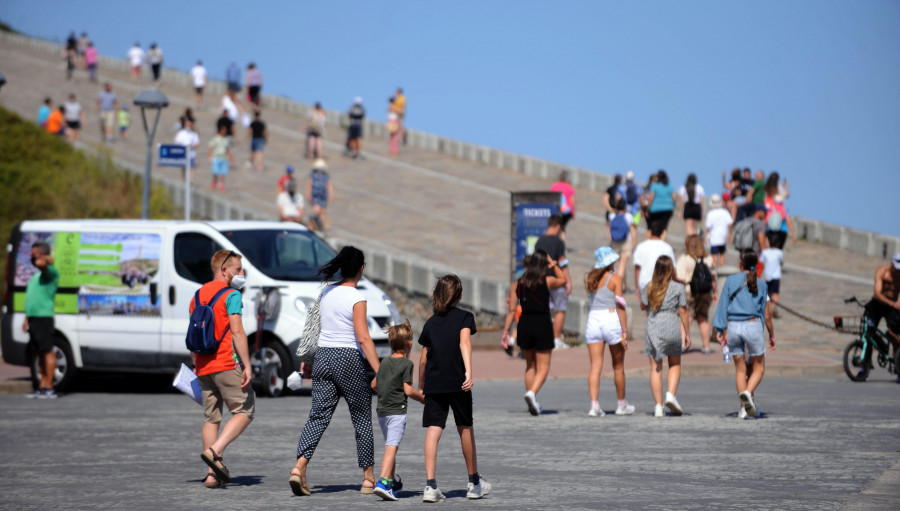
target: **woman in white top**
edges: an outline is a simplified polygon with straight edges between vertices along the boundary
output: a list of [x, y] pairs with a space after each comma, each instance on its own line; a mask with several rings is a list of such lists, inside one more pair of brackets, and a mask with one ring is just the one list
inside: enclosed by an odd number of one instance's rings
[[371, 420], [371, 390], [365, 362], [377, 373], [380, 363], [368, 330], [366, 300], [357, 288], [365, 265], [363, 253], [355, 247], [345, 246], [336, 257], [320, 268], [319, 275], [328, 282], [340, 272], [341, 280], [326, 286], [319, 303], [321, 327], [312, 374], [312, 406], [298, 443], [297, 461], [289, 480], [294, 495], [311, 495], [306, 479], [306, 469], [319, 441], [324, 433], [341, 396], [348, 404], [355, 433], [358, 463], [365, 473], [361, 493], [372, 494], [375, 486], [374, 469], [374, 444]]
[[302, 195], [296, 193], [296, 183], [293, 179], [289, 179], [286, 183], [285, 187], [285, 191], [280, 193], [277, 202], [279, 216], [281, 221], [288, 222], [302, 223], [304, 208], [304, 200]]
[[687, 178], [686, 183], [678, 191], [678, 195], [680, 199], [679, 209], [682, 209], [683, 215], [685, 222], [687, 235], [697, 234], [697, 230], [698, 224], [702, 217], [702, 201], [704, 197], [704, 188], [697, 182], [697, 178], [694, 173], [690, 173]]

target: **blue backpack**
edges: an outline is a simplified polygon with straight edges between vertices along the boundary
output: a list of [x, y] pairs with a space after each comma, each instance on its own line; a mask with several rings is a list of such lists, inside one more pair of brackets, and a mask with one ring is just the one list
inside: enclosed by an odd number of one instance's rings
[[215, 333], [215, 316], [213, 308], [218, 299], [232, 290], [228, 287], [224, 287], [215, 294], [208, 304], [201, 304], [198, 290], [194, 297], [194, 309], [191, 315], [185, 343], [188, 350], [197, 354], [212, 354], [216, 353], [221, 342], [230, 330], [230, 325], [228, 325], [220, 338], [216, 340]]
[[610, 222], [610, 233], [613, 242], [622, 242], [627, 238], [630, 228], [626, 219], [625, 214], [619, 213], [618, 212]]

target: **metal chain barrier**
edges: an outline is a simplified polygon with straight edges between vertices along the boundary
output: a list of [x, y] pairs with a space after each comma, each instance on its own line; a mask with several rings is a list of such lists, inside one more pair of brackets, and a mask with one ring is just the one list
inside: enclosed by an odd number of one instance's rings
[[858, 327], [837, 327], [812, 318], [780, 303], [770, 302], [775, 304], [778, 308], [782, 309], [795, 316], [810, 323], [842, 334], [859, 335], [860, 332]]

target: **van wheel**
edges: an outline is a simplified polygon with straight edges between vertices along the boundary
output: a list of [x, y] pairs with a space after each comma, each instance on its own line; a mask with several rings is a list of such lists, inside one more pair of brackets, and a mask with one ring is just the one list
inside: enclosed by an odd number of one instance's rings
[[[66, 340], [57, 334], [54, 338], [54, 346], [53, 350], [57, 360], [53, 380], [54, 389], [59, 392], [65, 392], [70, 388], [75, 378], [76, 369], [74, 363], [71, 347]], [[33, 388], [38, 389], [40, 382], [40, 376], [39, 357], [36, 351], [30, 350], [29, 356], [30, 360], [30, 369]]]
[[261, 394], [268, 397], [277, 397], [287, 392], [287, 378], [292, 371], [291, 361], [286, 349], [277, 339], [267, 343], [260, 349], [260, 353], [253, 355], [254, 370], [259, 372], [254, 378], [257, 382], [257, 387]]

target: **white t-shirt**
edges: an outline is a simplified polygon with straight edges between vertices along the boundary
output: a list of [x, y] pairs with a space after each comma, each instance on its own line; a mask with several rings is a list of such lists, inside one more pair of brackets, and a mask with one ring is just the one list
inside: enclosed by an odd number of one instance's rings
[[651, 281], [657, 259], [661, 256], [665, 255], [671, 258], [674, 266], [675, 260], [674, 252], [671, 246], [667, 242], [660, 240], [648, 239], [638, 244], [633, 253], [633, 262], [635, 266], [639, 266], [641, 271], [639, 277], [638, 286], [641, 290]]
[[239, 114], [239, 110], [237, 106], [227, 94], [222, 98], [222, 105], [223, 109], [228, 111], [228, 116], [231, 120], [236, 122]]
[[301, 194], [295, 192], [293, 199], [291, 197], [289, 193], [285, 191], [280, 193], [277, 200], [277, 205], [284, 216], [291, 218], [298, 218], [301, 216], [300, 209], [304, 207], [304, 200]]
[[145, 60], [145, 54], [143, 50], [139, 47], [135, 46], [129, 50], [127, 55], [129, 59], [130, 63], [132, 67], [137, 67], [142, 66]]
[[355, 288], [347, 286], [329, 285], [320, 303], [320, 311], [321, 327], [318, 347], [335, 348], [350, 348], [359, 349], [359, 344], [355, 334], [353, 322], [353, 309], [356, 303], [366, 301], [361, 292]]
[[193, 83], [195, 88], [204, 87], [206, 83], [207, 79], [207, 71], [202, 65], [197, 65], [191, 69], [190, 73], [193, 79]]
[[768, 282], [772, 280], [781, 279], [782, 275], [783, 253], [782, 249], [770, 248], [765, 248], [760, 256], [760, 260], [764, 265], [762, 276], [763, 280]]
[[192, 130], [184, 129], [180, 129], [173, 140], [177, 144], [191, 147], [190, 154], [190, 158], [196, 158], [196, 153], [195, 148], [200, 145], [200, 140], [198, 134]]
[[710, 246], [724, 246], [727, 242], [729, 227], [733, 222], [732, 218], [729, 212], [722, 208], [716, 208], [709, 211], [707, 214], [705, 226], [709, 233], [709, 242]]
[[[705, 194], [703, 187], [699, 183], [695, 185], [694, 204], [701, 204]], [[679, 195], [685, 203], [686, 201], [687, 203], [688, 197], [685, 185], [681, 187], [678, 191]]]
[[70, 122], [80, 121], [82, 109], [81, 105], [77, 102], [72, 102], [68, 101], [64, 104], [65, 116], [65, 120]]

